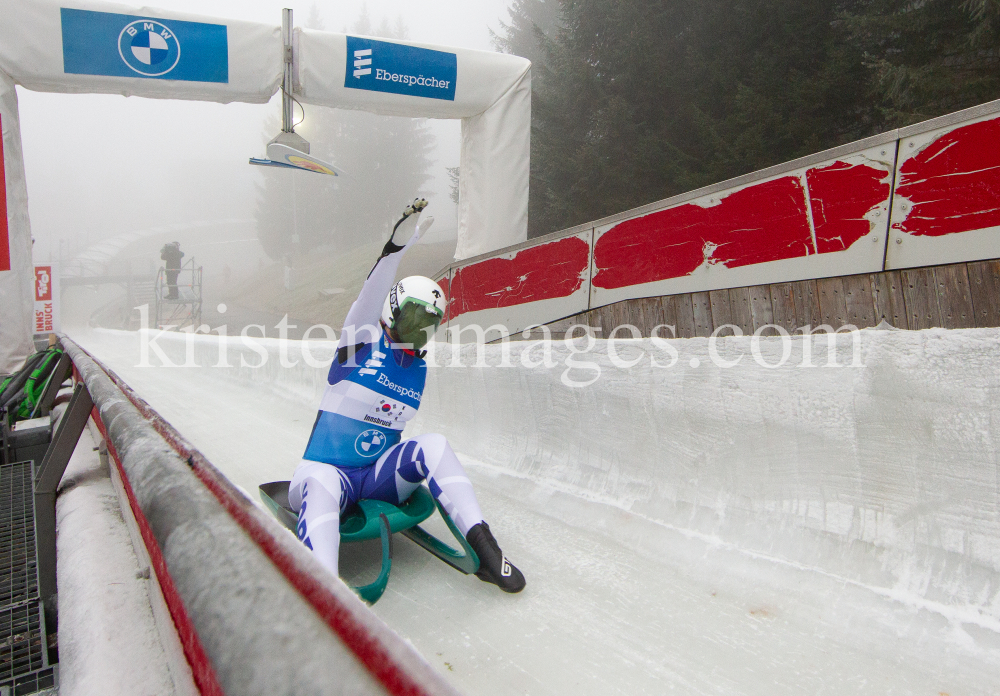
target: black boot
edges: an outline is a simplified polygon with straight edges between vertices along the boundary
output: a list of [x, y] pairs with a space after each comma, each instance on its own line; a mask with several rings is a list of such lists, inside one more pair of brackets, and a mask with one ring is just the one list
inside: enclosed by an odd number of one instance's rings
[[470, 529], [466, 537], [469, 544], [476, 553], [480, 562], [479, 570], [475, 574], [483, 581], [495, 584], [507, 593], [518, 593], [525, 587], [525, 580], [523, 574], [504, 557], [486, 522], [481, 522]]

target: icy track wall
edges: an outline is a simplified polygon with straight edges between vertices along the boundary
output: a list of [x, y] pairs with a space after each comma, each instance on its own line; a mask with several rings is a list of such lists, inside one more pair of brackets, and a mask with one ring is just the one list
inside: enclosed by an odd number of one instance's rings
[[[709, 339], [597, 342], [591, 352], [572, 355], [563, 341], [552, 344], [551, 367], [524, 368], [521, 350], [536, 364], [544, 359], [542, 345], [524, 342], [510, 344], [512, 367], [500, 367], [503, 346], [482, 347], [485, 367], [477, 367], [477, 346], [458, 348], [460, 367], [450, 367], [454, 347], [437, 343], [421, 411], [408, 433], [445, 433], [461, 456], [539, 484], [539, 492], [555, 489], [614, 506], [704, 540], [836, 576], [892, 597], [997, 628], [1000, 624], [1000, 329], [905, 331], [865, 330], [836, 336], [836, 367], [829, 367], [828, 337], [811, 338], [812, 367], [804, 367], [803, 339], [761, 338], [757, 344], [759, 361], [777, 366], [787, 345], [788, 357], [780, 368], [764, 368], [755, 358], [750, 337], [719, 338], [713, 360]], [[259, 341], [254, 351], [231, 339], [220, 375], [239, 380], [249, 379], [318, 404], [327, 368], [306, 365], [300, 342]], [[219, 364], [219, 339], [193, 336], [187, 357], [202, 366]], [[176, 364], [185, 360], [186, 336], [163, 333], [157, 343]], [[331, 358], [333, 345], [315, 342], [305, 348], [314, 364]], [[587, 387], [570, 388], [564, 381], [587, 383], [600, 371], [600, 377]], [[616, 367], [637, 360], [632, 368]]]

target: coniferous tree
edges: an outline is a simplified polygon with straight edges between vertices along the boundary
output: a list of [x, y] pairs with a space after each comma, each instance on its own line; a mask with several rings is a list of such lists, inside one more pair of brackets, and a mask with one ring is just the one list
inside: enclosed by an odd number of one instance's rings
[[923, 0], [870, 0], [845, 17], [851, 33], [851, 40], [863, 49], [869, 70], [870, 98], [876, 102], [885, 128], [898, 127], [1000, 98], [1000, 4], [995, 0]]
[[[496, 49], [526, 58], [532, 61], [532, 163], [529, 180], [529, 199], [528, 236], [532, 237], [549, 232], [552, 204], [547, 168], [535, 166], [535, 162], [557, 161], [559, 147], [553, 142], [555, 133], [538, 136], [536, 129], [549, 125], [535, 116], [552, 100], [543, 99], [544, 90], [538, 89], [545, 75], [547, 58], [554, 47], [553, 40], [560, 28], [561, 0], [514, 0], [508, 9], [509, 23], [501, 21], [500, 33], [490, 31]], [[543, 156], [536, 151], [541, 146], [549, 151]]]
[[1000, 97], [1000, 2], [996, 0], [750, 0], [517, 0], [494, 43], [498, 48], [533, 59], [533, 111], [529, 237], [550, 232], [851, 141], [895, 127]]
[[513, 0], [508, 11], [510, 23], [501, 21], [500, 33], [490, 30], [492, 41], [497, 50], [529, 59], [537, 69], [543, 64], [545, 56], [545, 39], [553, 36], [559, 25], [560, 7], [560, 0]]

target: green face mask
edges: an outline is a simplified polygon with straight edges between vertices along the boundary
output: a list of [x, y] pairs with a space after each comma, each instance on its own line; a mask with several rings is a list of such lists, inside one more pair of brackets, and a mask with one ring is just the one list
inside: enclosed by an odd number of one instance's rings
[[411, 344], [414, 350], [420, 350], [434, 333], [442, 320], [443, 314], [440, 309], [415, 298], [407, 297], [399, 309], [398, 314], [394, 322], [393, 329], [400, 343]]

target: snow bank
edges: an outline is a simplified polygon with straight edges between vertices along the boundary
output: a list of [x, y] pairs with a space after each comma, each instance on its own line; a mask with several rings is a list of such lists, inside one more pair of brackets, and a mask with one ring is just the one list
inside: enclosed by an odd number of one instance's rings
[[[148, 566], [140, 567], [107, 467], [99, 458], [89, 431], [85, 431], [66, 469], [57, 501], [58, 531], [57, 560], [60, 691], [64, 696], [91, 694], [153, 694], [166, 695], [195, 693], [189, 670], [176, 676], [183, 683], [176, 689], [167, 652], [162, 644], [153, 614]], [[188, 667], [181, 656], [181, 667]]]

